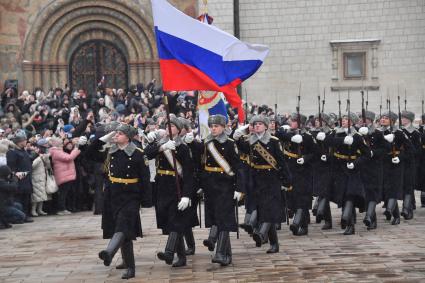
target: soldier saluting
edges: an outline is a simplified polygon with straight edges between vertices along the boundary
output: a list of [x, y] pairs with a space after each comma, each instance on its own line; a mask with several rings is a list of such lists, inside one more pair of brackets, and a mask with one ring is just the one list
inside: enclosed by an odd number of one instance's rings
[[107, 159], [108, 177], [108, 192], [110, 196], [107, 200], [109, 204], [105, 205], [102, 217], [103, 238], [111, 239], [106, 249], [99, 252], [99, 258], [103, 260], [105, 266], [109, 266], [115, 254], [120, 247], [127, 269], [121, 278], [126, 279], [135, 277], [135, 265], [132, 241], [141, 236], [141, 224], [139, 211], [141, 203], [141, 190], [150, 186], [149, 181], [149, 173], [143, 151], [130, 141], [137, 134], [137, 130], [131, 126], [126, 124], [122, 124], [117, 127], [115, 132], [111, 132], [99, 140], [105, 142], [112, 139], [113, 145], [109, 150]]

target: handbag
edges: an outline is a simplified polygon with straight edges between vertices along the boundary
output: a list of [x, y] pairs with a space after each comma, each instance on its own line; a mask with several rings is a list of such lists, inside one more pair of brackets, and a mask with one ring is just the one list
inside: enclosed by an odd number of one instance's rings
[[58, 187], [55, 180], [52, 170], [48, 169], [46, 173], [46, 191], [48, 194], [52, 194], [57, 192], [58, 191]]

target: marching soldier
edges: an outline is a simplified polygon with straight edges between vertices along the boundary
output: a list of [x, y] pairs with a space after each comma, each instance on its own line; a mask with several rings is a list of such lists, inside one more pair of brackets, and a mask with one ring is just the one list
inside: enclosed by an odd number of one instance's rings
[[[157, 137], [157, 142], [149, 144], [145, 149], [146, 153], [150, 159], [155, 157], [157, 165], [156, 184], [156, 216], [158, 228], [162, 229], [163, 234], [168, 234], [168, 238], [164, 253], [160, 251], [157, 255], [159, 259], [174, 267], [186, 266], [186, 254], [183, 236], [188, 230], [197, 225], [197, 218], [193, 214], [193, 209], [188, 209], [194, 188], [193, 175], [193, 164], [188, 146], [183, 143], [179, 134], [183, 126], [182, 122], [174, 116], [170, 118], [172, 138], [165, 134], [163, 137]], [[173, 263], [174, 257], [174, 253], [177, 253], [178, 259]], [[176, 154], [173, 158], [173, 150]], [[178, 188], [176, 182], [180, 182]], [[177, 177], [175, 171], [177, 171]]]
[[292, 184], [293, 190], [288, 193], [288, 202], [292, 210], [295, 211], [293, 222], [290, 226], [293, 235], [300, 236], [308, 234], [309, 212], [312, 206], [313, 178], [312, 162], [316, 151], [316, 147], [312, 135], [305, 130], [304, 126], [307, 120], [306, 116], [297, 113], [293, 113], [290, 118], [290, 131], [286, 132], [280, 131], [277, 135], [284, 145], [284, 155], [292, 177]]
[[362, 125], [359, 130], [359, 134], [361, 134], [372, 152], [370, 158], [366, 158], [363, 167], [361, 171], [361, 175], [365, 189], [366, 213], [363, 223], [366, 225], [368, 230], [376, 229], [377, 225], [377, 221], [375, 209], [376, 209], [376, 205], [382, 201], [382, 195], [383, 179], [384, 175], [383, 170], [383, 159], [388, 151], [389, 147], [384, 138], [382, 131], [375, 128], [373, 122], [376, 114], [370, 111], [365, 111], [365, 120], [366, 124]]
[[405, 219], [405, 220], [409, 220], [413, 218], [413, 212], [415, 199], [414, 198], [414, 191], [417, 185], [417, 166], [419, 162], [419, 158], [421, 150], [421, 135], [417, 128], [415, 128], [412, 124], [416, 115], [410, 111], [402, 111], [401, 115], [402, 129], [405, 135], [406, 139], [406, 146], [405, 146], [407, 158], [404, 167], [403, 199], [403, 208], [401, 214]]
[[316, 222], [320, 223], [323, 219], [326, 223], [322, 226], [322, 230], [327, 230], [332, 229], [332, 218], [328, 194], [331, 181], [331, 154], [328, 138], [331, 132], [330, 126], [333, 125], [333, 121], [331, 117], [325, 113], [321, 113], [321, 127], [318, 113], [315, 117], [315, 126], [317, 130], [312, 132], [317, 144], [317, 151], [313, 163], [313, 194], [318, 197], [318, 202], [316, 216]]
[[385, 215], [387, 220], [391, 220], [392, 217], [391, 225], [398, 225], [400, 222], [400, 212], [398, 206], [397, 200], [401, 200], [403, 195], [404, 162], [406, 157], [406, 154], [404, 148], [405, 138], [403, 132], [400, 130], [393, 131], [393, 126], [398, 117], [395, 113], [388, 111], [381, 115], [380, 121], [381, 129], [388, 144], [390, 149], [386, 153], [383, 163], [384, 169], [384, 181], [383, 186], [384, 194], [384, 201], [386, 205]]
[[122, 124], [116, 128], [116, 132], [112, 132], [99, 139], [104, 143], [112, 138], [113, 144], [109, 150], [107, 159], [108, 161], [108, 196], [104, 199], [110, 203], [104, 207], [102, 218], [102, 226], [104, 238], [111, 239], [106, 249], [99, 252], [99, 258], [103, 260], [105, 266], [109, 266], [118, 249], [121, 248], [123, 259], [128, 268], [121, 278], [126, 279], [135, 277], [135, 266], [133, 248], [133, 241], [137, 237], [141, 237], [141, 225], [139, 212], [141, 203], [141, 190], [149, 187], [149, 171], [146, 164], [146, 160], [143, 151], [137, 148], [135, 144], [131, 142], [132, 138], [137, 134], [137, 130], [131, 126], [126, 124]]
[[342, 117], [342, 125], [335, 130], [330, 138], [330, 144], [333, 148], [334, 152], [331, 173], [332, 171], [332, 182], [329, 195], [333, 198], [331, 200], [343, 209], [341, 224], [342, 229], [345, 229], [344, 235], [351, 235], [355, 233], [356, 206], [362, 213], [365, 205], [365, 196], [364, 187], [361, 178], [360, 172], [362, 165], [362, 156], [366, 157], [370, 156], [370, 152], [362, 137], [355, 129], [352, 125], [356, 124], [360, 118], [355, 114], [350, 112]]
[[421, 192], [421, 206], [425, 208], [425, 122], [425, 114], [422, 114], [421, 121], [422, 122], [421, 126], [419, 130], [421, 135], [421, 142], [420, 161], [418, 171], [418, 188]]
[[208, 124], [211, 133], [205, 139], [201, 149], [202, 155], [201, 165], [202, 173], [201, 182], [205, 198], [205, 227], [211, 228], [209, 238], [203, 242], [209, 249], [214, 248], [216, 234], [218, 237], [216, 251], [215, 255], [212, 260], [213, 263], [218, 263], [223, 266], [229, 265], [232, 261], [232, 256], [229, 232], [237, 232], [237, 226], [235, 212], [235, 205], [243, 196], [242, 192], [238, 191], [236, 185], [236, 177], [235, 173], [239, 165], [239, 159], [235, 143], [224, 132], [226, 125], [226, 118], [222, 115], [213, 115], [208, 118]]
[[240, 150], [246, 154], [250, 154], [250, 161], [252, 180], [252, 196], [256, 201], [258, 216], [258, 221], [260, 224], [258, 231], [254, 231], [253, 238], [256, 242], [256, 246], [259, 247], [266, 242], [267, 236], [270, 243], [270, 248], [266, 253], [275, 253], [279, 252], [279, 244], [276, 229], [276, 225], [280, 224], [282, 220], [281, 215], [282, 208], [281, 195], [281, 189], [282, 183], [289, 188], [289, 173], [283, 158], [282, 149], [278, 138], [271, 135], [268, 131], [269, 121], [267, 117], [260, 115], [255, 115], [251, 121], [253, 126], [253, 133], [250, 134], [248, 140], [239, 139], [243, 136], [246, 127], [238, 128], [234, 134], [234, 138], [238, 140]]

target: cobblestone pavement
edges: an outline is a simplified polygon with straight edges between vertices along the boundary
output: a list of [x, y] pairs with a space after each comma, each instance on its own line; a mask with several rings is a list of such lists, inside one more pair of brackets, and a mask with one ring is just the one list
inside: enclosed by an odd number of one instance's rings
[[[196, 255], [189, 257], [186, 267], [178, 269], [173, 268], [156, 259], [156, 253], [165, 247], [166, 239], [156, 228], [154, 211], [146, 208], [142, 211], [144, 238], [135, 242], [136, 270], [136, 278], [131, 282], [223, 282], [412, 282], [425, 282], [425, 208], [418, 207], [413, 220], [408, 221], [402, 220], [400, 225], [392, 226], [384, 220], [383, 211], [380, 205], [378, 211], [379, 221], [377, 230], [367, 231], [361, 221], [363, 214], [358, 214], [358, 222], [355, 235], [343, 236], [338, 221], [341, 213], [333, 206], [334, 230], [323, 232], [320, 228], [322, 224], [310, 224], [309, 236], [299, 237], [293, 236], [286, 225], [279, 231], [280, 253], [271, 255], [265, 253], [269, 245], [257, 249], [253, 240], [243, 231], [238, 241], [235, 234], [231, 236], [233, 251], [233, 265], [226, 267], [221, 267], [211, 262], [212, 253], [202, 246], [202, 239], [207, 237], [207, 230], [198, 228], [194, 230], [196, 245]], [[0, 230], [0, 282], [123, 282], [120, 278], [122, 272], [114, 267], [121, 256], [115, 257], [112, 265], [106, 268], [97, 256], [98, 252], [106, 246], [107, 240], [101, 239], [100, 217], [87, 212], [63, 216], [38, 217], [33, 224], [14, 225], [13, 229]], [[240, 208], [240, 217], [242, 221], [244, 209]]]

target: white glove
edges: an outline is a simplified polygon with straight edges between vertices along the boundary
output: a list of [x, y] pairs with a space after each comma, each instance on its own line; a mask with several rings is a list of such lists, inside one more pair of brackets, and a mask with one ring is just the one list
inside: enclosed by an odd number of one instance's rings
[[322, 161], [326, 162], [327, 160], [327, 156], [326, 155], [322, 155], [321, 158]]
[[399, 157], [396, 157], [392, 158], [392, 163], [395, 164], [399, 164], [400, 162], [400, 161]]
[[235, 131], [233, 135], [234, 140], [238, 140], [244, 135], [246, 130], [249, 126], [250, 125], [246, 125], [241, 127], [240, 127], [237, 129]]
[[367, 127], [361, 127], [358, 132], [363, 136], [366, 136], [368, 134], [369, 130]]
[[189, 206], [190, 200], [188, 197], [182, 197], [179, 203], [178, 204], [178, 210], [182, 211], [186, 209]]
[[344, 144], [348, 145], [352, 145], [353, 143], [353, 137], [351, 136], [346, 136], [344, 139]]
[[291, 128], [290, 127], [289, 125], [284, 125], [280, 127], [284, 130], [287, 131]]
[[203, 193], [203, 189], [199, 189], [197, 192], [198, 195]]
[[87, 138], [86, 136], [80, 136], [79, 140], [78, 141], [78, 145], [79, 145], [81, 146], [86, 144], [88, 139]]
[[394, 134], [389, 134], [384, 136], [385, 140], [386, 140], [390, 143], [392, 143], [394, 140]]
[[297, 134], [293, 136], [292, 135], [291, 142], [293, 142], [299, 144], [303, 141], [303, 139], [301, 135]]
[[190, 132], [188, 133], [184, 136], [183, 141], [187, 144], [188, 144], [192, 143], [194, 139], [194, 135], [193, 132]]
[[240, 192], [235, 191], [234, 194], [234, 198], [233, 199], [237, 200], [239, 202], [240, 201], [242, 197], [242, 193]]
[[152, 143], [156, 138], [156, 133], [154, 132], [149, 132], [146, 137], [148, 142], [148, 143]]
[[175, 141], [171, 140], [169, 140], [160, 147], [160, 151], [173, 150], [177, 149], [176, 148], [176, 146]]
[[347, 163], [347, 168], [351, 170], [354, 169], [355, 165], [354, 167], [354, 163], [350, 162], [351, 163]]
[[373, 151], [371, 149], [370, 153], [370, 157], [371, 159], [374, 155]]
[[316, 137], [317, 140], [322, 141], [326, 138], [326, 134], [323, 132], [319, 132]]
[[116, 133], [117, 132], [113, 131], [110, 133], [105, 135], [98, 139], [100, 140], [101, 140], [101, 141], [106, 143], [111, 142], [113, 137]]
[[304, 158], [298, 158], [297, 160], [297, 164], [302, 165], [303, 165], [305, 161]]

